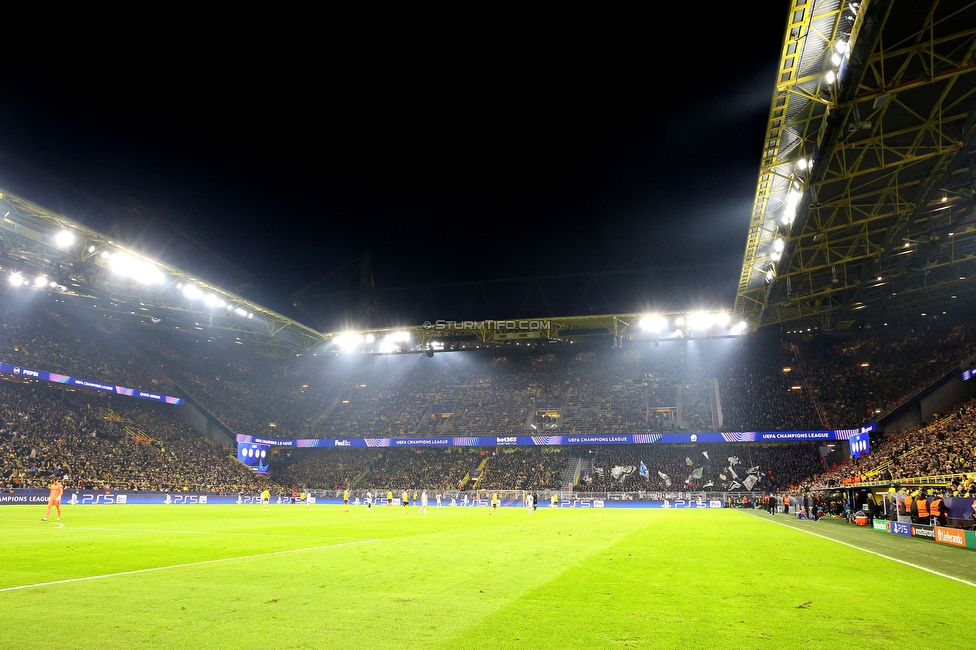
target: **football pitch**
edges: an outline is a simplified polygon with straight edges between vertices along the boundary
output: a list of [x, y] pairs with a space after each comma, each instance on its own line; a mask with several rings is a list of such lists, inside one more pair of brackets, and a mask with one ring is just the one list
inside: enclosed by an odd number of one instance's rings
[[353, 507], [345, 514], [340, 506], [134, 506], [65, 506], [62, 522], [40, 522], [44, 507], [12, 506], [1, 509], [0, 648], [586, 648], [672, 648], [935, 647], [971, 635], [971, 604], [976, 596], [976, 553], [833, 522], [804, 522], [734, 510], [540, 509], [533, 514], [512, 506], [491, 517], [487, 508], [429, 508], [426, 516], [397, 507]]

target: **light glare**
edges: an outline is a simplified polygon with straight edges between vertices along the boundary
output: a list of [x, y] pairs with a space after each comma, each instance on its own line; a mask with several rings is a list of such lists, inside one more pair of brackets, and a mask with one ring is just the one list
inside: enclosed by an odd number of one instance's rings
[[66, 248], [72, 245], [75, 240], [74, 234], [67, 230], [63, 230], [55, 235], [54, 240], [55, 244], [60, 248]]

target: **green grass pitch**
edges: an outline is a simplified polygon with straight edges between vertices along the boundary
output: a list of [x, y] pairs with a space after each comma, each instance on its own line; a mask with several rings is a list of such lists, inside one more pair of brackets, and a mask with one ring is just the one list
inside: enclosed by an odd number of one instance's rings
[[[489, 517], [487, 508], [429, 508], [426, 516], [383, 506], [342, 513], [342, 506], [66, 506], [62, 522], [40, 522], [44, 507], [12, 506], [0, 509], [0, 648], [444, 648], [684, 648], [933, 647], [971, 636], [970, 608], [976, 594], [976, 553], [829, 522], [800, 522], [731, 510], [539, 509], [534, 515], [513, 507]], [[963, 580], [955, 580], [887, 559], [883, 555], [915, 563]]]

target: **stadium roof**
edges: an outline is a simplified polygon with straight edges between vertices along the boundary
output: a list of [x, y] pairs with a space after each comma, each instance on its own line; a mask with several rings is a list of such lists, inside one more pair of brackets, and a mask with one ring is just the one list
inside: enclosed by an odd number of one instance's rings
[[66, 304], [90, 309], [121, 320], [133, 320], [157, 329], [195, 334], [205, 330], [221, 329], [257, 344], [259, 351], [272, 356], [284, 356], [314, 351], [357, 350], [372, 353], [390, 353], [465, 349], [488, 345], [531, 344], [544, 341], [580, 341], [596, 337], [612, 337], [615, 345], [631, 339], [656, 340], [733, 337], [747, 332], [747, 325], [720, 311], [668, 311], [651, 315], [639, 313], [504, 320], [446, 320], [396, 328], [377, 328], [323, 333], [213, 284], [208, 280], [153, 257], [135, 248], [0, 188], [0, 280], [16, 288], [45, 293]]
[[822, 1], [792, 0], [767, 129], [734, 313], [757, 327], [771, 324], [844, 330], [857, 322], [946, 309], [946, 304], [972, 302], [976, 295], [976, 229], [974, 225], [976, 157], [976, 3], [959, 0], [914, 1], [904, 0]]
[[20, 197], [0, 189], [0, 265], [4, 281], [55, 294], [62, 302], [95, 309], [104, 313], [137, 318], [148, 324], [173, 330], [196, 331], [207, 327], [237, 332], [264, 347], [271, 354], [308, 350], [323, 340], [323, 336], [315, 330], [171, 265], [155, 259], [108, 236]]

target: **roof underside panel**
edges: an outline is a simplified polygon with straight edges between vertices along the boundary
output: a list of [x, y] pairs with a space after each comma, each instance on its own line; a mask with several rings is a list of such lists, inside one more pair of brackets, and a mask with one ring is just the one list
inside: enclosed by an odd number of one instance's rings
[[[976, 229], [974, 225], [974, 119], [976, 100], [976, 2], [951, 1], [872, 0], [855, 6], [830, 7], [813, 2], [813, 12], [832, 12], [834, 29], [828, 33], [828, 18], [811, 20], [809, 38], [829, 42], [826, 55], [807, 71], [820, 77], [812, 92], [809, 78], [801, 91], [790, 88], [788, 94], [816, 93], [789, 118], [803, 140], [773, 161], [763, 158], [753, 219], [735, 311], [758, 326], [789, 322], [799, 327], [844, 328], [861, 319], [879, 319], [946, 304], [963, 304], [976, 294], [968, 285], [976, 278]], [[776, 123], [776, 101], [782, 90], [782, 80], [775, 93], [769, 128]], [[795, 1], [792, 13], [809, 3]], [[785, 42], [796, 35], [791, 24]]]

